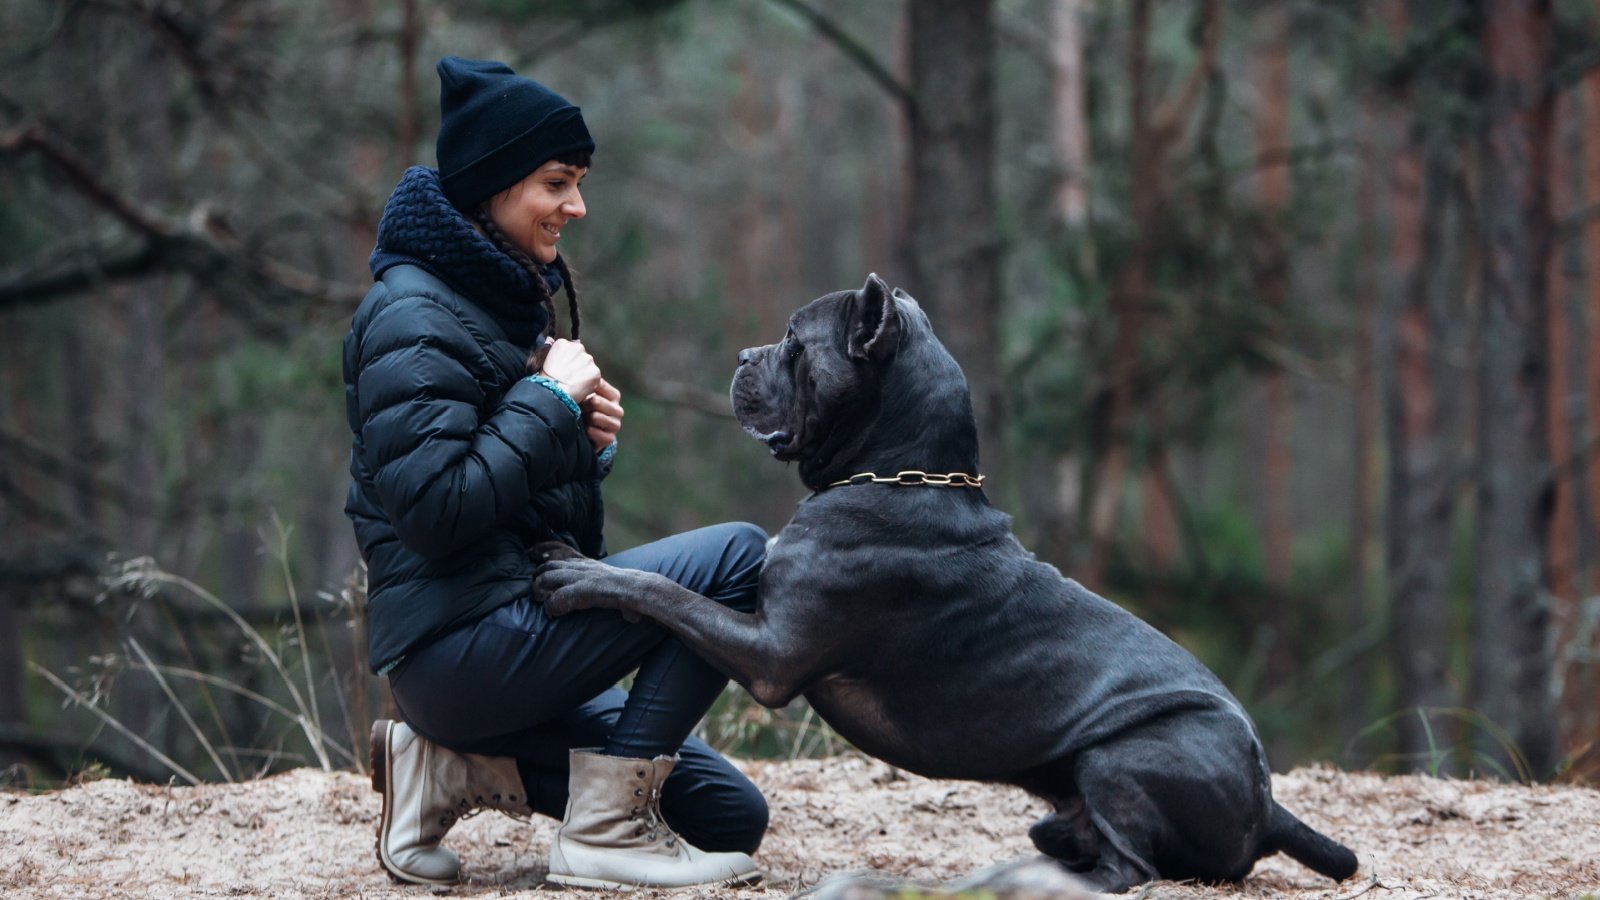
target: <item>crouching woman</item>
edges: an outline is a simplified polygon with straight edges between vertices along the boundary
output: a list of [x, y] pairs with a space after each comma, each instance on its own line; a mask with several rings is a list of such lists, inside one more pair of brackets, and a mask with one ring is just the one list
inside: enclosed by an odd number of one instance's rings
[[[563, 230], [587, 215], [580, 189], [595, 147], [578, 107], [499, 63], [448, 57], [439, 62], [442, 118], [437, 140], [438, 167], [407, 170], [385, 207], [370, 265], [376, 282], [355, 314], [343, 354], [352, 482], [346, 506], [369, 571], [368, 650], [371, 669], [388, 678], [401, 720], [374, 723], [372, 753], [374, 786], [383, 796], [377, 851], [384, 869], [401, 881], [447, 885], [459, 879], [459, 859], [439, 842], [460, 817], [482, 807], [562, 819], [551, 846], [549, 879], [567, 885], [610, 887], [755, 883], [761, 876], [752, 858], [768, 823], [765, 799], [741, 772], [690, 733], [727, 681], [657, 625], [599, 609], [551, 619], [530, 596], [541, 543], [553, 542], [616, 566], [657, 572], [735, 609], [752, 610], [767, 536], [753, 525], [735, 523], [700, 529], [606, 556], [601, 485], [611, 467], [623, 413], [621, 398], [580, 341], [576, 286], [557, 246]], [[554, 341], [556, 295], [567, 299], [570, 337]], [[614, 687], [629, 672], [636, 673], [630, 692]]]

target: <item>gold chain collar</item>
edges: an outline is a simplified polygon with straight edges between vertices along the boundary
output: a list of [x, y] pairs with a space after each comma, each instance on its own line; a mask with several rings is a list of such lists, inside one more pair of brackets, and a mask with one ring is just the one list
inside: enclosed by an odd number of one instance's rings
[[971, 475], [964, 473], [929, 473], [918, 470], [904, 470], [892, 476], [879, 476], [875, 473], [859, 473], [848, 478], [831, 483], [824, 488], [874, 483], [891, 484], [901, 486], [942, 486], [960, 488], [970, 487], [974, 488], [981, 487], [985, 479], [983, 475]]

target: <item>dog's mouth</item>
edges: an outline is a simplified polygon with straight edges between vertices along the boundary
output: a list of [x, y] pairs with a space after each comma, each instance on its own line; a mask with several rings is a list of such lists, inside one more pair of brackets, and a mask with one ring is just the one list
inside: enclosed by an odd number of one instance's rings
[[793, 435], [789, 432], [781, 429], [763, 433], [759, 429], [745, 424], [744, 429], [752, 437], [766, 445], [773, 456], [779, 459], [793, 459], [792, 455], [788, 453], [793, 447]]

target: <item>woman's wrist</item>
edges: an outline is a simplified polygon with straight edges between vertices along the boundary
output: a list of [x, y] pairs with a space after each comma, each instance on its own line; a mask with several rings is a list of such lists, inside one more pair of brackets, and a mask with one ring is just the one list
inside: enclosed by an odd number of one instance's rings
[[561, 402], [581, 423], [582, 419], [582, 412], [578, 403], [566, 389], [562, 383], [542, 372], [526, 376], [524, 380], [535, 383], [548, 390], [558, 398]]
[[593, 393], [580, 395], [578, 389], [567, 382], [548, 374], [541, 369], [533, 374], [537, 377], [548, 380], [576, 403], [581, 405]]

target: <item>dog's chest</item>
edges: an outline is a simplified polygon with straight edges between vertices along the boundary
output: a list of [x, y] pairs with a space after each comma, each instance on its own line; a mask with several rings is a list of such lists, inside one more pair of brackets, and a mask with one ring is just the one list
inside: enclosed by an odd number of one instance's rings
[[844, 676], [836, 675], [821, 680], [805, 693], [807, 700], [830, 726], [854, 745], [871, 755], [902, 767], [915, 767], [917, 760], [913, 744], [906, 740], [894, 716], [890, 714], [882, 697], [870, 684]]

